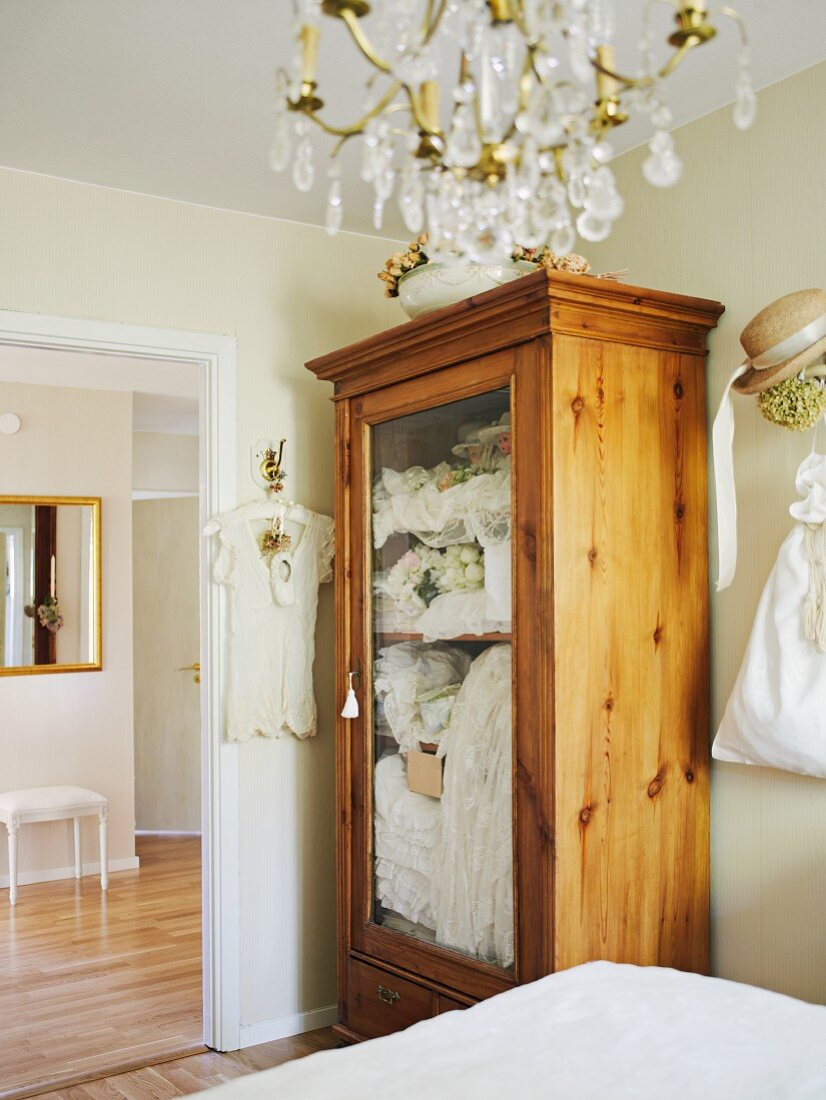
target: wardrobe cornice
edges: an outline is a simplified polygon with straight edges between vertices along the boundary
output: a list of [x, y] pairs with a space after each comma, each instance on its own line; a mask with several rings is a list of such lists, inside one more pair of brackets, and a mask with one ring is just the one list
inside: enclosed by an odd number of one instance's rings
[[308, 362], [305, 366], [320, 379], [335, 383], [334, 400], [357, 396], [383, 385], [421, 376], [449, 365], [467, 361], [547, 335], [564, 334], [620, 343], [632, 338], [637, 345], [705, 357], [707, 332], [715, 327], [724, 307], [718, 302], [566, 273], [542, 270], [413, 321], [405, 323]]

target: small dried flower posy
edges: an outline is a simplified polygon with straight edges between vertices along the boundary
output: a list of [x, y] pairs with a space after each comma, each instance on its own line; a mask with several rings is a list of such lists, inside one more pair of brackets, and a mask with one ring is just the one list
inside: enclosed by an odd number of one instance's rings
[[385, 297], [398, 297], [398, 283], [401, 276], [430, 261], [424, 249], [428, 241], [428, 234], [423, 233], [414, 241], [409, 244], [406, 251], [394, 253], [386, 262], [384, 270], [378, 273], [378, 278], [385, 283]]
[[263, 532], [259, 538], [259, 546], [262, 557], [269, 562], [279, 553], [290, 548], [291, 542], [291, 536], [284, 531], [281, 516], [275, 516], [273, 520], [271, 527]]

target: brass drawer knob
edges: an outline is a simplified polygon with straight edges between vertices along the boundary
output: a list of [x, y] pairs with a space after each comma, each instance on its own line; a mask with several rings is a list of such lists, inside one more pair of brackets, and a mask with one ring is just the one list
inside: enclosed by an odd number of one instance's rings
[[400, 999], [400, 995], [399, 993], [386, 988], [380, 984], [377, 987], [377, 992], [380, 999], [386, 1004], [391, 1005]]

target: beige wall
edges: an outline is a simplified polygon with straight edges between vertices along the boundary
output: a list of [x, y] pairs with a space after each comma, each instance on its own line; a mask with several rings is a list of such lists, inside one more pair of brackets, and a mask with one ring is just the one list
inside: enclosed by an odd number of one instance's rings
[[197, 492], [199, 487], [199, 441], [198, 436], [153, 432], [133, 432], [133, 488], [137, 490], [184, 492]]
[[[24, 424], [19, 434], [0, 437], [0, 492], [23, 494], [100, 496], [102, 500], [103, 672], [0, 677], [0, 786], [6, 790], [49, 785], [80, 785], [100, 791], [110, 799], [110, 856], [115, 868], [132, 864], [134, 855], [133, 736], [132, 727], [131, 394], [6, 383], [0, 383], [0, 405], [19, 414]], [[20, 831], [20, 876], [73, 867], [70, 822], [34, 824]], [[96, 822], [92, 818], [83, 822], [85, 862], [97, 862]], [[7, 858], [4, 844], [0, 849], [0, 875], [7, 876]]]
[[[601, 269], [631, 267], [630, 282], [722, 300], [728, 309], [712, 339], [709, 369], [709, 415], [713, 418], [725, 381], [742, 358], [738, 335], [753, 313], [781, 294], [826, 283], [823, 227], [826, 145], [823, 140], [822, 104], [826, 101], [826, 63], [760, 92], [757, 124], [744, 135], [733, 128], [728, 108], [675, 131], [677, 148], [685, 163], [684, 179], [673, 191], [656, 191], [641, 179], [640, 164], [646, 150], [636, 150], [615, 164], [627, 206], [609, 243], [588, 253]], [[718, 975], [770, 987], [816, 1001], [826, 1001], [826, 783], [778, 771], [715, 763], [712, 787], [713, 964]], [[764, 422], [753, 399], [736, 397], [735, 461], [740, 513], [740, 557], [734, 586], [712, 599], [713, 711], [715, 730], [735, 677], [752, 624], [757, 603], [781, 542], [790, 528], [789, 504], [795, 499], [794, 473], [812, 440]], [[716, 538], [712, 532], [712, 565], [716, 564]]]
[[[402, 320], [397, 303], [385, 300], [375, 275], [389, 252], [387, 242], [346, 234], [331, 240], [323, 229], [215, 210], [0, 169], [0, 308], [120, 321], [234, 335], [238, 338], [238, 460], [240, 501], [259, 495], [249, 475], [249, 447], [256, 439], [285, 436], [289, 495], [314, 509], [330, 512], [333, 505], [333, 416], [329, 388], [304, 371], [303, 361]], [[314, 742], [258, 741], [240, 746], [242, 953], [242, 1023], [249, 1024], [288, 1017], [335, 1002], [333, 814], [334, 707], [340, 703], [342, 685], [332, 684], [333, 622], [331, 585], [324, 588], [320, 602], [316, 678], [321, 730]], [[318, 189], [319, 213], [324, 209], [323, 188]]]
[[200, 832], [200, 719], [199, 692], [191, 672], [177, 671], [199, 660], [199, 500], [194, 498], [135, 501], [133, 505], [133, 593], [136, 827], [142, 831]]

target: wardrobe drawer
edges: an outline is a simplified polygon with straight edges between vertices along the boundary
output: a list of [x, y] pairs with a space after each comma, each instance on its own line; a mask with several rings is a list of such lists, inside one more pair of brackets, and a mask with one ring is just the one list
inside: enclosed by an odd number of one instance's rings
[[471, 1006], [468, 1003], [459, 1001], [451, 997], [439, 994], [437, 1004], [437, 1013], [440, 1014], [455, 1010], [462, 1010]]
[[436, 1011], [436, 994], [430, 990], [365, 963], [350, 960], [348, 968], [348, 1027], [359, 1034], [370, 1038], [391, 1033], [405, 1028], [418, 1021], [431, 1017]]

